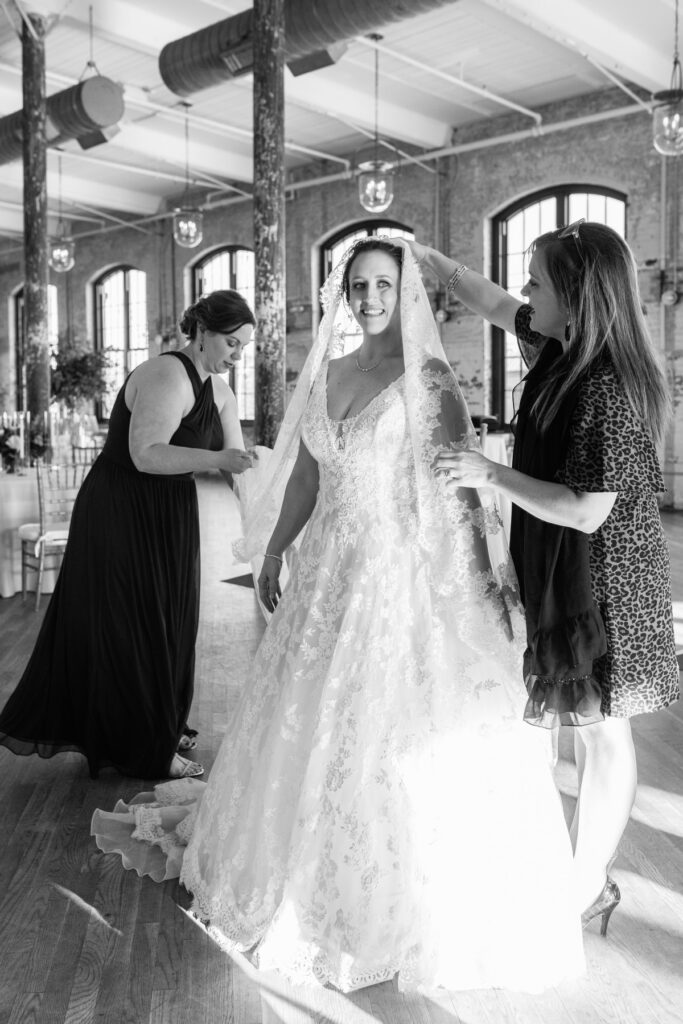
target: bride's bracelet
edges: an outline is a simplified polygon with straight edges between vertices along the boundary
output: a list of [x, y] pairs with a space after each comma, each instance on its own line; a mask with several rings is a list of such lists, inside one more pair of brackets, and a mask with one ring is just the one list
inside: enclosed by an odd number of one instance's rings
[[469, 268], [463, 264], [458, 264], [454, 272], [449, 279], [447, 286], [447, 291], [454, 292], [454, 290], [464, 274]]
[[269, 553], [265, 553], [264, 556], [266, 558], [268, 557], [276, 559], [282, 566], [283, 563], [283, 558], [274, 554]]

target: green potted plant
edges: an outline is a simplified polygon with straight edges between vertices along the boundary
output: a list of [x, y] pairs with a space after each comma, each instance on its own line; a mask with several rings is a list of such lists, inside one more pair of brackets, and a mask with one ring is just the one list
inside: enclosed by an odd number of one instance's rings
[[52, 401], [62, 404], [70, 412], [74, 412], [80, 404], [93, 402], [101, 398], [109, 388], [106, 372], [110, 364], [106, 351], [92, 351], [76, 339], [60, 335], [58, 348], [52, 353], [51, 388]]

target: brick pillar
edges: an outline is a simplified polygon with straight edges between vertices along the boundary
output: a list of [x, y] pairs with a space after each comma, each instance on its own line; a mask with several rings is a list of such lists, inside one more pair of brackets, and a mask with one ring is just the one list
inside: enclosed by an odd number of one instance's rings
[[45, 20], [38, 15], [28, 14], [32, 30], [24, 20], [22, 30], [23, 119], [24, 209], [24, 248], [25, 258], [24, 291], [25, 336], [24, 355], [27, 391], [27, 407], [34, 421], [39, 420], [48, 407], [50, 398], [50, 359], [47, 322], [48, 247], [46, 174], [46, 101], [45, 78]]

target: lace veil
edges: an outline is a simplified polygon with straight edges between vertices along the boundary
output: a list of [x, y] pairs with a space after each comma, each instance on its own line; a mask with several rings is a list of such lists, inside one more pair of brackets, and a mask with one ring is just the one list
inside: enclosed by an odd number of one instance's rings
[[[506, 606], [518, 603], [516, 582], [496, 501], [491, 490], [453, 489], [443, 476], [436, 476], [432, 469], [440, 447], [469, 448], [479, 445], [461, 390], [445, 355], [435, 320], [416, 262], [408, 245], [398, 237], [386, 240], [404, 250], [400, 284], [400, 312], [404, 352], [407, 416], [414, 458], [418, 544], [429, 567], [432, 583], [440, 593], [448, 593], [468, 582], [483, 594], [496, 595]], [[303, 368], [270, 457], [260, 459], [260, 468], [239, 478], [240, 498], [244, 536], [234, 546], [236, 558], [259, 566], [278, 517], [286, 486], [297, 456], [307, 402], [318, 373], [327, 371], [327, 360], [344, 355], [346, 337], [359, 331], [341, 290], [345, 268], [357, 251], [353, 245], [332, 271], [320, 292], [324, 313], [317, 336]]]

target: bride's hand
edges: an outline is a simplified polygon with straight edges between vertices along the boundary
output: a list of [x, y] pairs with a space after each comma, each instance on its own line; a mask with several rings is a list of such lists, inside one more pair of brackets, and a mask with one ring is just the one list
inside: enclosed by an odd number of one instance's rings
[[279, 582], [279, 577], [282, 565], [281, 559], [269, 555], [264, 558], [264, 562], [258, 580], [258, 586], [259, 596], [261, 601], [268, 611], [273, 612], [277, 606], [281, 594], [281, 590]]
[[480, 487], [493, 485], [493, 476], [496, 464], [482, 455], [480, 451], [472, 449], [457, 451], [442, 449], [437, 457], [434, 467], [435, 473], [448, 475], [449, 482], [459, 487]]

